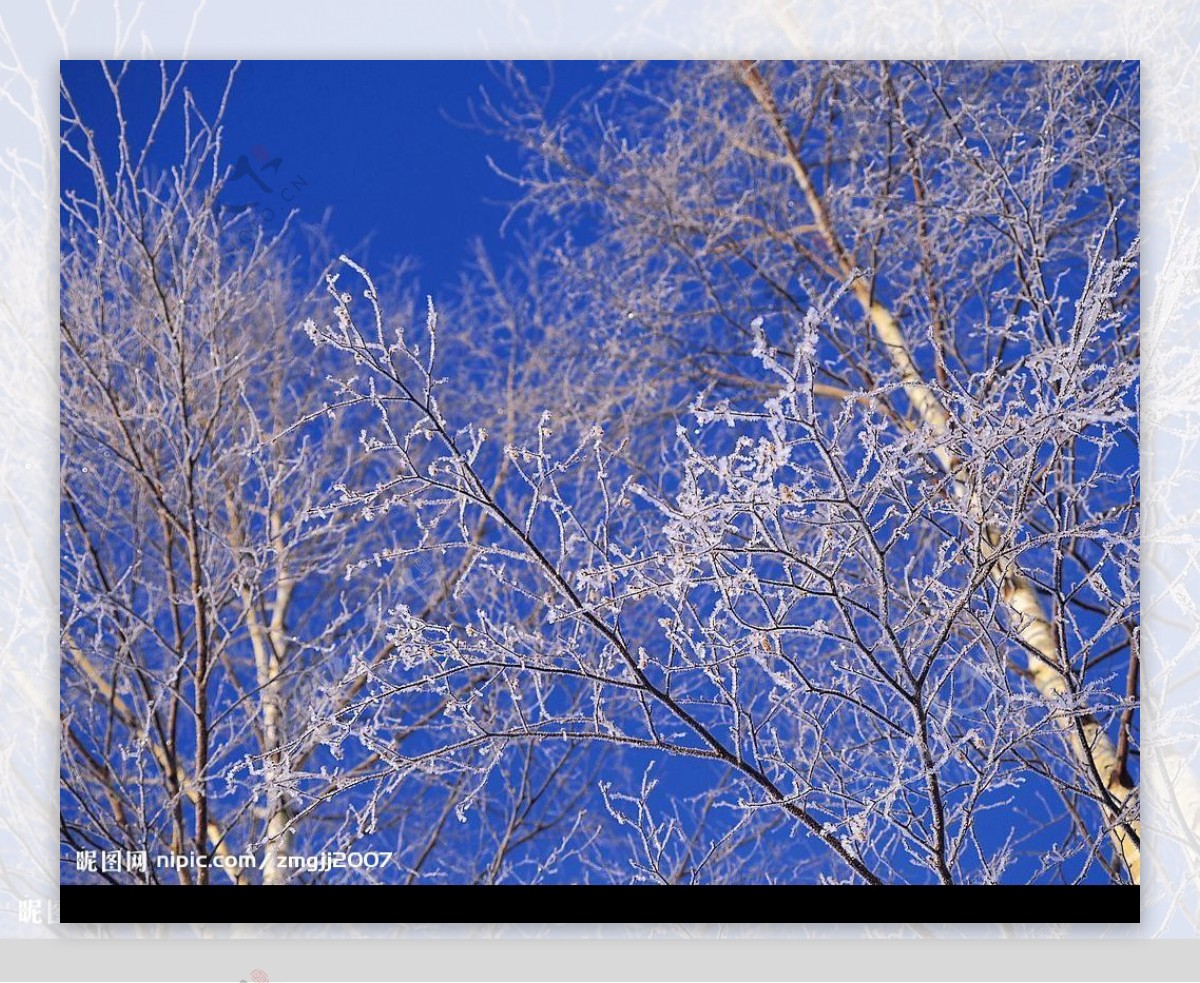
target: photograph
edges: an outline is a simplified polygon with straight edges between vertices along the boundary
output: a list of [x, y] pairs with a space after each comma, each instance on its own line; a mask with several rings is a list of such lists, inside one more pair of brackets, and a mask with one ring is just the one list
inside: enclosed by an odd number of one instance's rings
[[908, 922], [1138, 922], [1140, 873], [1140, 64], [1136, 61], [61, 61], [59, 127], [59, 868], [62, 922], [654, 922]]

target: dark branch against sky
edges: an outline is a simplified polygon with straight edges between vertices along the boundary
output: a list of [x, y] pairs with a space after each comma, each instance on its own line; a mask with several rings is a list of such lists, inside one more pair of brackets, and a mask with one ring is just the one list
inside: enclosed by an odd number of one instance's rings
[[[489, 157], [507, 172], [530, 174], [528, 157], [523, 167], [512, 144], [471, 121], [471, 105], [483, 99], [481, 89], [503, 90], [495, 69], [481, 62], [283, 62], [249, 62], [237, 68], [224, 118], [220, 166], [232, 174], [219, 199], [226, 208], [252, 210], [254, 220], [246, 225], [275, 232], [292, 209], [299, 224], [323, 223], [330, 240], [329, 255], [303, 257], [321, 267], [343, 251], [384, 282], [389, 264], [400, 258], [416, 260], [418, 289], [436, 298], [453, 297], [471, 258], [472, 240], [480, 239], [499, 267], [518, 258], [523, 241], [516, 235], [501, 236], [501, 224], [521, 190], [495, 172]], [[739, 331], [764, 323], [763, 317], [749, 318], [759, 308], [769, 312], [766, 331], [780, 333], [794, 328], [798, 313], [782, 306], [774, 295], [789, 284], [788, 277], [758, 280], [731, 259], [727, 288], [734, 322]], [[702, 757], [708, 749], [690, 744], [683, 748], [694, 756], [665, 756], [632, 747], [624, 759], [636, 771], [654, 761], [660, 793], [669, 798], [696, 795], [718, 780], [719, 767]], [[521, 65], [534, 90], [546, 90], [546, 119], [552, 120], [576, 95], [602, 85], [611, 70], [593, 61]], [[113, 105], [100, 68], [95, 62], [64, 62], [63, 79], [83, 118], [101, 121], [96, 136], [102, 156], [113, 142]], [[125, 118], [136, 147], [150, 122], [146, 110], [156, 102], [161, 68], [153, 63], [132, 63], [122, 68]], [[649, 161], [673, 148], [688, 165], [703, 153], [691, 144], [701, 127], [686, 114], [657, 129], [653, 113], [641, 118], [643, 142], [637, 148]], [[203, 62], [190, 64], [182, 82], [200, 113], [211, 118], [222, 97], [233, 63]], [[535, 216], [535, 232], [563, 232], [551, 238], [570, 250], [572, 234], [589, 235], [587, 203], [571, 200], [558, 211], [553, 205]], [[148, 157], [155, 167], [166, 170], [182, 155], [182, 114], [171, 113], [156, 136]], [[611, 136], [617, 158], [626, 150], [617, 127], [628, 121], [618, 116], [611, 130], [598, 107], [593, 117], [584, 114], [576, 136], [586, 148]], [[1040, 837], [1050, 844], [1060, 833], [1048, 827], [1030, 834], [1010, 874], [1033, 876], [1039, 864]], [[608, 280], [600, 286], [613, 291], [624, 305], [620, 276], [636, 266], [620, 238], [612, 240]], [[756, 171], [738, 162], [728, 176], [733, 191], [768, 198], [779, 189], [753, 180]], [[610, 325], [613, 312], [598, 304], [596, 320], [576, 323], [559, 311], [568, 331], [596, 340]], [[665, 286], [662, 298], [651, 292], [647, 309], [688, 305], [686, 276]], [[1083, 288], [1084, 260], [1073, 256], [1058, 281], [1075, 298]], [[976, 833], [984, 853], [1002, 848], [1010, 828], [984, 825]], [[849, 164], [833, 159], [819, 179], [822, 193], [836, 192], [838, 169], [858, 166], [852, 155]], [[85, 179], [83, 169], [64, 155], [62, 182], [66, 192]], [[669, 69], [652, 67], [635, 97], [654, 108], [656, 72]], [[462, 356], [450, 356], [444, 374], [453, 377], [478, 371]], [[799, 197], [785, 180], [780, 201], [758, 202], [762, 215]], [[1116, 454], [1122, 480], [1136, 465], [1132, 445]], [[689, 326], [672, 339], [687, 356], [699, 337]], [[663, 476], [657, 492], [672, 500], [680, 490], [677, 476]], [[495, 355], [502, 341], [484, 327], [477, 343]], [[661, 637], [651, 655], [669, 663], [674, 644]], [[958, 258], [974, 267], [982, 258], [968, 246], [956, 245]], [[885, 305], [895, 303], [884, 274], [874, 298]], [[615, 309], [618, 324], [635, 321], [635, 303]], [[861, 463], [863, 437], [844, 452], [846, 461]], [[912, 191], [902, 184], [887, 200], [911, 204]], [[517, 601], [512, 614], [534, 616], [533, 599]], [[959, 309], [960, 321], [975, 323], [979, 311], [965, 303]], [[675, 383], [694, 398], [694, 380], [681, 371]], [[1013, 794], [1018, 809], [1042, 791], [1033, 789]], [[816, 307], [816, 295], [797, 292], [796, 306]], [[1020, 89], [1000, 71], [993, 82], [999, 88]], [[856, 319], [848, 296], [841, 299], [848, 325]], [[950, 174], [949, 185], [959, 180], [968, 193], [976, 187], [972, 180]], [[1022, 424], [1020, 409], [1007, 410], [1009, 426]], [[632, 359], [626, 349], [615, 355], [617, 370]], [[879, 235], [898, 235], [897, 228], [881, 220]], [[647, 249], [646, 271], [657, 269], [654, 249]], [[1096, 616], [1084, 615], [1076, 624], [1091, 631]], [[790, 211], [777, 219], [785, 232], [794, 221]], [[348, 276], [336, 289], [362, 291]], [[939, 178], [931, 175], [925, 186], [937, 196]], [[741, 106], [733, 100], [729, 117], [740, 122]], [[749, 415], [741, 432], [754, 432], [756, 415]], [[314, 371], [311, 385], [316, 393], [324, 372]], [[600, 815], [602, 806], [593, 794], [588, 807]], [[710, 614], [703, 602], [693, 612], [698, 619]], [[450, 431], [474, 421], [455, 419], [448, 424]], [[748, 839], [739, 850], [753, 851], [760, 843]], [[753, 203], [742, 218], [761, 218]], [[961, 675], [946, 683], [947, 690], [963, 685]], [[588, 782], [595, 787], [598, 775], [589, 766]], [[703, 255], [709, 258], [720, 253], [706, 245]], [[775, 245], [767, 243], [763, 255], [774, 255]], [[560, 873], [574, 877], [580, 871], [564, 868]], [[709, 449], [720, 449], [723, 431]], [[1086, 876], [1101, 879], [1101, 873], [1093, 868]], [[1045, 556], [1043, 565], [1050, 569], [1054, 556]], [[793, 256], [790, 247], [779, 247], [779, 253]], [[844, 118], [829, 126], [851, 126]], [[526, 324], [518, 319], [513, 330], [523, 330]], [[666, 221], [650, 213], [647, 222]], [[647, 516], [655, 514], [648, 505], [641, 506]], [[308, 599], [301, 586], [296, 599]], [[980, 296], [980, 306], [995, 298]], [[654, 233], [645, 240], [659, 245]], [[687, 401], [676, 411], [685, 415]]]

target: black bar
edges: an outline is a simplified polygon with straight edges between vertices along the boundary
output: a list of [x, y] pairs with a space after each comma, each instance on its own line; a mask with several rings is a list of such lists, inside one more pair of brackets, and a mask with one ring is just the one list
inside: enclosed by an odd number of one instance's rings
[[1139, 923], [1140, 895], [1137, 886], [898, 886], [811, 885], [793, 886], [618, 886], [584, 885], [486, 886], [421, 885], [142, 886], [101, 884], [61, 886], [61, 921], [65, 923], [499, 923], [656, 923], [715, 922], [738, 923]]

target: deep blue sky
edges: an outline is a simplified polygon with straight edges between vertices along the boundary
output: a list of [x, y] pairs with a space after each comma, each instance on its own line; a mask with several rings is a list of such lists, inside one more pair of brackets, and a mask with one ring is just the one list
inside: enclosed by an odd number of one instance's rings
[[[338, 249], [352, 249], [370, 235], [368, 253], [355, 248], [356, 257], [379, 267], [404, 256], [419, 260], [421, 289], [439, 294], [453, 284], [476, 236], [494, 250], [501, 246], [499, 224], [517, 189], [490, 170], [487, 154], [503, 164], [515, 160], [511, 146], [471, 125], [469, 104], [479, 102], [481, 85], [497, 96], [502, 86], [487, 63], [474, 61], [252, 61], [238, 67], [225, 121], [223, 163], [233, 166], [243, 154], [271, 193], [255, 187], [252, 179], [239, 179], [233, 186], [247, 201], [256, 200], [266, 220], [294, 205], [302, 222], [316, 222], [330, 209], [330, 229]], [[599, 62], [563, 62], [521, 64], [522, 70], [540, 86], [550, 80], [552, 112], [580, 90], [598, 85], [605, 73]], [[112, 116], [112, 102], [95, 61], [63, 61], [63, 78], [83, 112], [102, 125]], [[135, 133], [146, 127], [158, 90], [158, 63], [132, 63], [124, 86], [127, 111]], [[184, 79], [200, 106], [211, 112], [215, 108], [232, 62], [189, 62]], [[180, 132], [176, 107], [157, 147], [164, 163], [177, 156]], [[282, 189], [298, 184], [286, 205], [278, 197]], [[74, 178], [69, 162], [64, 168], [65, 185]], [[280, 159], [278, 169], [261, 170], [263, 164]]]
[[[228, 193], [230, 203], [253, 204], [269, 229], [278, 227], [283, 212], [294, 206], [301, 222], [318, 222], [327, 211], [335, 249], [346, 250], [374, 270], [408, 256], [420, 262], [420, 288], [439, 297], [453, 290], [477, 236], [502, 260], [506, 248], [498, 228], [518, 190], [489, 169], [487, 155], [508, 166], [516, 155], [500, 138], [461, 123], [470, 120], [470, 102], [479, 100], [481, 86], [499, 96], [502, 85], [486, 63], [467, 61], [318, 62], [256, 61], [238, 67], [224, 126], [223, 165], [234, 166], [243, 156], [255, 175], [240, 178]], [[83, 113], [111, 152], [113, 105], [96, 62], [63, 62], [63, 78]], [[576, 93], [598, 85], [608, 76], [597, 62], [560, 62], [520, 66], [539, 86], [552, 77], [551, 115]], [[139, 147], [158, 93], [158, 63], [135, 63], [129, 67], [124, 89], [132, 143]], [[232, 64], [228, 62], [190, 63], [184, 80], [202, 111], [214, 112]], [[177, 103], [157, 141], [153, 158], [164, 167], [178, 159], [182, 131]], [[1008, 831], [1004, 823], [979, 831], [987, 847], [997, 846]], [[691, 775], [665, 769], [665, 788], [681, 792]], [[64, 188], [80, 179], [79, 167], [64, 159]], [[1025, 857], [1016, 866], [1021, 874], [1037, 864]], [[357, 246], [370, 236], [369, 251]]]

